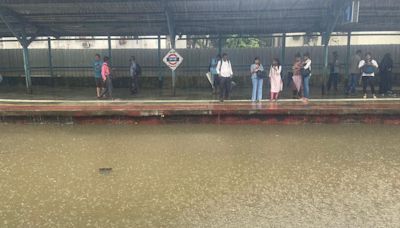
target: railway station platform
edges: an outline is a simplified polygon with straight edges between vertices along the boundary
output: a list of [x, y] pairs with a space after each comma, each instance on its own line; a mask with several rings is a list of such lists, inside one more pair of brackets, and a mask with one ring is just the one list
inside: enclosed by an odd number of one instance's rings
[[379, 124], [389, 124], [400, 125], [400, 98], [386, 98], [384, 99], [315, 99], [305, 103], [299, 100], [288, 99], [275, 102], [266, 101], [255, 103], [245, 100], [233, 100], [222, 103], [210, 100], [143, 100], [139, 101], [127, 100], [100, 101], [90, 100], [34, 100], [0, 99], [0, 120], [4, 123], [50, 123], [73, 124], [176, 124], [184, 123], [227, 124], [303, 124], [307, 123], [324, 124], [356, 123]]

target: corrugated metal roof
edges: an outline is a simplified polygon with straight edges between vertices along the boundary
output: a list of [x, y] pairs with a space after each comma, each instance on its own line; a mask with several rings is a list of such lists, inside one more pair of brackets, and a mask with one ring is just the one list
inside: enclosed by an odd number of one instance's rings
[[[43, 36], [58, 34], [62, 36], [135, 35], [168, 35], [168, 29], [165, 11], [166, 6], [174, 18], [176, 34], [198, 35], [219, 34], [261, 34], [291, 32], [321, 32], [326, 30], [326, 21], [330, 12], [328, 7], [333, 0], [138, 0], [24, 0], [0, 0], [0, 9], [6, 16], [13, 28], [21, 30], [24, 26], [28, 35], [32, 35], [40, 28], [38, 35]], [[361, 0], [360, 19], [358, 24], [338, 25], [335, 31], [400, 31], [400, 0]], [[0, 36], [13, 36], [4, 23], [0, 24]]]

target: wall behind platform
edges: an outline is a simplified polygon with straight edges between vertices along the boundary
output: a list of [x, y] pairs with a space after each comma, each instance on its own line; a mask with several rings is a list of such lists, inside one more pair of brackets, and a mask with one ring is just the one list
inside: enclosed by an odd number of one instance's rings
[[[82, 86], [91, 85], [92, 81], [92, 66], [93, 56], [97, 53], [104, 55], [108, 54], [108, 50], [68, 49], [70, 50], [56, 49], [52, 50], [53, 73], [54, 79], [50, 80], [48, 49], [33, 49], [29, 51], [32, 68], [33, 84], [46, 84], [51, 81], [57, 85], [65, 85]], [[158, 76], [165, 77], [165, 85], [169, 87], [170, 71], [162, 62], [159, 69], [158, 50], [150, 49], [112, 49], [112, 62], [115, 69], [115, 76], [122, 79], [121, 87], [125, 85], [124, 81], [128, 74], [129, 57], [134, 55], [143, 68], [143, 82], [145, 86], [152, 87], [158, 85]], [[210, 58], [216, 55], [217, 50], [213, 49], [177, 49], [184, 59], [183, 64], [178, 68], [177, 73], [178, 80], [177, 83], [178, 87], [204, 87], [209, 85], [204, 76], [207, 71]], [[242, 86], [250, 86], [249, 73], [249, 66], [253, 61], [254, 57], [260, 57], [264, 65], [269, 65], [273, 57], [279, 57], [281, 52], [281, 48], [260, 48], [256, 49], [224, 49], [223, 52], [229, 53], [234, 70], [235, 75]], [[23, 77], [24, 71], [23, 72], [22, 50], [18, 49], [4, 49], [0, 51], [0, 71], [3, 76], [8, 77]], [[294, 55], [298, 52], [303, 53], [310, 52], [313, 62], [313, 78], [314, 83], [319, 83], [322, 70], [323, 52], [323, 47], [319, 46], [311, 47], [290, 47], [286, 48], [286, 72], [290, 70]], [[351, 50], [352, 56], [357, 49], [361, 49], [364, 53], [368, 51], [373, 53], [373, 55], [379, 62], [385, 53], [391, 53], [395, 62], [395, 66], [394, 70], [396, 74], [400, 74], [400, 45], [370, 45], [366, 46], [352, 46]], [[331, 46], [329, 52], [338, 51], [342, 64], [345, 62], [346, 54], [346, 46]], [[162, 58], [168, 50], [161, 50]], [[345, 71], [343, 65], [342, 70], [342, 75]]]

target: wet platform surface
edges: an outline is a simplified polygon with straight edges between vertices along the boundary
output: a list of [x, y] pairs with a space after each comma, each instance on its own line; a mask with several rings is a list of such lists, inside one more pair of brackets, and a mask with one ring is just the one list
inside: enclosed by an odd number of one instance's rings
[[99, 122], [106, 121], [126, 123], [161, 123], [170, 121], [174, 122], [205, 123], [271, 123], [334, 122], [380, 122], [396, 124], [400, 121], [400, 99], [329, 99], [311, 100], [306, 103], [299, 100], [283, 100], [276, 102], [266, 102], [254, 103], [247, 101], [227, 101], [223, 103], [212, 101], [187, 100], [175, 101], [125, 101], [121, 100], [107, 101], [94, 101], [90, 100], [84, 101], [52, 100], [10, 100], [4, 99], [0, 100], [0, 115], [3, 120], [39, 118], [44, 120], [53, 118], [68, 119], [73, 122]]

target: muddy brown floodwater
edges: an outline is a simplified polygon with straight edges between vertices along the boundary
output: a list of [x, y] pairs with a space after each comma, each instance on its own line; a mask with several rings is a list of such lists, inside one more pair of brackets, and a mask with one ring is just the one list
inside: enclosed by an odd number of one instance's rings
[[49, 125], [3, 125], [0, 129], [0, 227], [398, 227], [400, 223], [400, 128], [393, 126], [369, 125], [315, 125], [293, 126], [222, 126], [200, 125], [136, 126], [71, 126]]

